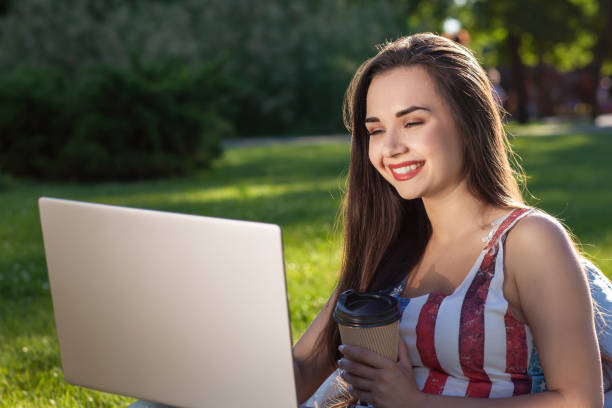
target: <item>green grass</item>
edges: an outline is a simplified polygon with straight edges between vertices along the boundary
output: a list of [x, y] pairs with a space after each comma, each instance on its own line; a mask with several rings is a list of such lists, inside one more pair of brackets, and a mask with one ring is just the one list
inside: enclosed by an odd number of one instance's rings
[[553, 136], [516, 139], [513, 144], [522, 158], [522, 162], [528, 176], [527, 185], [532, 197], [525, 193], [530, 204], [540, 207], [563, 221], [575, 235], [581, 244], [583, 250], [609, 277], [612, 273], [612, 133], [597, 134], [576, 134], [565, 136]]
[[[76, 184], [60, 183], [8, 182], [0, 194], [0, 407], [104, 407], [127, 406], [131, 399], [70, 386], [63, 381], [48, 285], [37, 207], [37, 198], [43, 195], [171, 211], [279, 223], [283, 229], [292, 330], [295, 342], [324, 303], [334, 284], [340, 260], [340, 233], [334, 229], [335, 216], [341, 201], [349, 154], [347, 144], [324, 145], [292, 145], [228, 150], [212, 169], [189, 178], [133, 183]], [[612, 133], [539, 138], [522, 138], [514, 142], [529, 176], [530, 191], [539, 198], [538, 205], [547, 211], [562, 218], [581, 240], [585, 249], [608, 274], [612, 274], [612, 191], [609, 179], [612, 169]]]

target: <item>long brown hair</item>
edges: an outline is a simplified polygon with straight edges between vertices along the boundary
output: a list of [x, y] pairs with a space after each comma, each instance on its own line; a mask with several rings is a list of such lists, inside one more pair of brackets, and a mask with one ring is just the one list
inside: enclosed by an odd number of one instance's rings
[[[438, 93], [446, 100], [463, 141], [464, 149], [464, 171], [471, 193], [486, 203], [502, 207], [523, 206], [523, 200], [509, 158], [512, 154], [488, 77], [472, 53], [466, 48], [445, 38], [433, 34], [425, 33], [404, 37], [381, 46], [377, 55], [363, 63], [354, 76], [346, 92], [344, 103], [344, 122], [351, 135], [351, 152], [347, 188], [342, 213], [344, 224], [344, 247], [342, 264], [336, 294], [351, 288], [361, 291], [378, 291], [399, 283], [421, 258], [431, 234], [431, 226], [421, 199], [404, 200], [370, 163], [368, 155], [369, 139], [365, 125], [366, 99], [369, 86], [374, 76], [398, 67], [420, 66], [425, 68], [436, 84]], [[331, 318], [316, 344], [315, 353], [323, 353], [333, 366], [340, 355], [337, 349], [340, 339], [336, 324]]]

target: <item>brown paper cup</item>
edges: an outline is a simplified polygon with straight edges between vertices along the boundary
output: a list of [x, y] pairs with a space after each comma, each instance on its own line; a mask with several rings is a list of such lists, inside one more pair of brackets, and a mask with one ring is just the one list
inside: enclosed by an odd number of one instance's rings
[[399, 328], [399, 319], [394, 322], [383, 326], [373, 327], [354, 327], [338, 324], [341, 338], [343, 344], [359, 346], [368, 349], [388, 358], [393, 361], [397, 361], [398, 354]]

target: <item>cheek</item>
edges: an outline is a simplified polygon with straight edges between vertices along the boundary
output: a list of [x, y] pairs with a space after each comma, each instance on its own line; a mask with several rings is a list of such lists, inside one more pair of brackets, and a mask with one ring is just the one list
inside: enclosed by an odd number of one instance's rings
[[421, 150], [426, 152], [431, 157], [446, 163], [456, 161], [461, 154], [461, 148], [457, 139], [457, 135], [454, 134], [453, 130], [444, 127], [441, 127], [434, 129], [424, 138], [425, 142], [421, 145]]
[[380, 147], [375, 143], [370, 143], [368, 150], [369, 161], [376, 171], [378, 173], [385, 178], [385, 171], [383, 163], [383, 156]]
[[462, 167], [464, 159], [463, 145], [461, 141], [459, 135], [455, 134], [452, 134], [447, 143], [447, 159], [453, 167]]
[[436, 145], [432, 150], [436, 152], [436, 159], [443, 168], [445, 173], [453, 176], [457, 173], [462, 172], [464, 160], [462, 146], [457, 139], [456, 135], [447, 134], [449, 137], [438, 139]]
[[449, 141], [447, 135], [447, 131], [444, 127], [440, 126], [432, 126], [417, 140], [420, 142], [419, 146], [414, 147], [422, 151], [426, 151], [430, 155], [437, 155], [443, 153], [448, 150], [448, 145]]

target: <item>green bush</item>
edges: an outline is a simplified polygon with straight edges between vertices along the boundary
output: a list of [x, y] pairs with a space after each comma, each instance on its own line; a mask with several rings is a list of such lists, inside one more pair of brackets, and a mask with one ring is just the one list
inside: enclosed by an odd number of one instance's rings
[[35, 66], [51, 65], [67, 72], [77, 73], [100, 64], [131, 69], [135, 59], [147, 65], [166, 58], [175, 58], [190, 66], [215, 59], [222, 55], [229, 56], [223, 69], [236, 85], [230, 95], [233, 108], [232, 123], [240, 136], [260, 136], [302, 134], [321, 134], [343, 132], [341, 105], [345, 89], [359, 64], [376, 52], [374, 45], [407, 32], [406, 19], [411, 2], [392, 0], [371, 1], [355, 0], [268, 0], [264, 1], [240, 0], [129, 0], [16, 0], [11, 2], [10, 11], [0, 19], [0, 75], [25, 63]]
[[66, 108], [63, 98], [66, 78], [59, 71], [51, 69], [42, 69], [22, 68], [0, 78], [0, 172], [7, 172], [17, 175], [44, 176], [47, 169], [53, 165], [58, 149], [69, 139], [69, 130], [65, 121]]
[[106, 66], [99, 66], [82, 72], [70, 82], [59, 74], [50, 75], [48, 70], [23, 69], [0, 81], [0, 170], [14, 175], [61, 179], [88, 180], [117, 180], [140, 179], [182, 174], [207, 166], [220, 152], [219, 141], [233, 130], [225, 118], [224, 96], [231, 86], [221, 73], [221, 66], [218, 62], [196, 66], [182, 66], [171, 61], [150, 66], [129, 70]]

